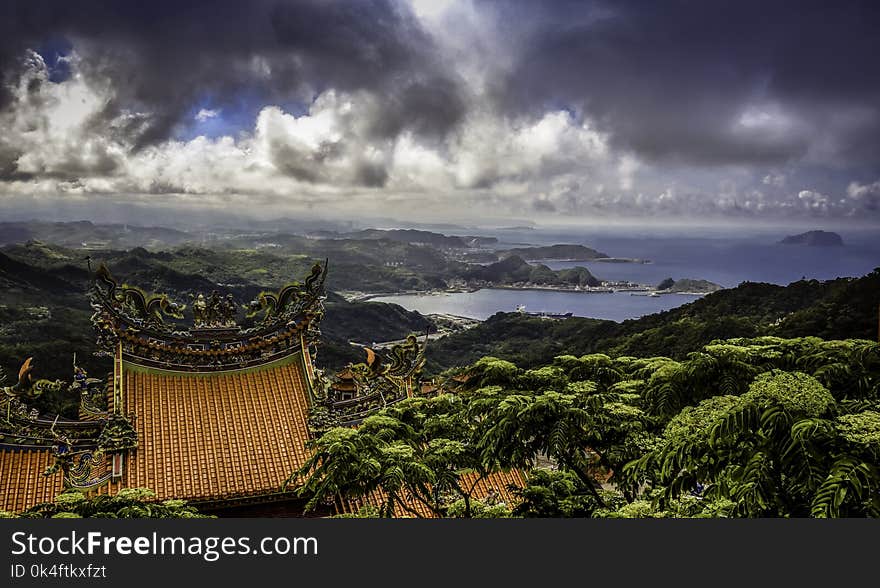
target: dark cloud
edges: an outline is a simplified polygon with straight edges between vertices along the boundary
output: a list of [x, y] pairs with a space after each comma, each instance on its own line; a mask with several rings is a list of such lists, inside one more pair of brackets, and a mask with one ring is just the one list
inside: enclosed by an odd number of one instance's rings
[[399, 93], [390, 93], [384, 96], [384, 116], [373, 121], [371, 130], [377, 137], [392, 137], [398, 135], [403, 129], [411, 129], [422, 136], [431, 137], [439, 137], [452, 128], [461, 120], [467, 109], [467, 105], [459, 91], [459, 86], [449, 76], [438, 76], [431, 78], [416, 79]]
[[33, 174], [27, 174], [18, 171], [16, 162], [22, 153], [18, 150], [0, 141], [0, 181], [8, 181], [27, 180], [33, 177]]
[[[649, 2], [625, 1], [606, 2], [494, 3], [495, 10], [523, 37], [521, 59], [498, 89], [498, 100], [518, 112], [544, 108], [548, 103], [567, 104], [597, 119], [619, 144], [655, 159], [673, 158], [693, 163], [779, 163], [803, 157], [815, 140], [833, 141], [836, 156], [868, 158], [876, 165], [880, 136], [880, 69], [872, 63], [880, 53], [879, 4], [871, 1], [814, 2], [692, 1]], [[751, 105], [754, 115], [770, 107], [766, 124], [741, 124]], [[859, 116], [859, 124], [849, 124], [846, 117]]]
[[540, 212], [556, 212], [557, 208], [553, 203], [548, 200], [544, 199], [534, 199], [532, 202], [532, 210]]
[[[595, 118], [617, 143], [653, 159], [669, 158], [704, 164], [745, 163], [778, 164], [804, 157], [819, 134], [832, 142], [835, 155], [849, 159], [873, 159], [880, 144], [880, 68], [868, 65], [880, 51], [876, 1], [806, 2], [637, 1], [591, 2], [567, 1], [486, 3], [501, 32], [517, 39], [517, 60], [507, 76], [494, 82], [498, 101], [509, 112], [535, 112], [560, 103]], [[370, 90], [386, 98], [370, 129], [379, 137], [395, 136], [406, 128], [425, 136], [441, 137], [461, 121], [468, 107], [452, 64], [441, 64], [438, 49], [403, 3], [392, 0], [253, 0], [159, 0], [148, 2], [23, 0], [3, 3], [0, 13], [0, 74], [12, 80], [24, 49], [64, 45], [59, 39], [68, 39], [87, 57], [81, 66], [90, 77], [112, 80], [118, 97], [106, 107], [108, 117], [126, 108], [152, 112], [149, 123], [130, 127], [135, 147], [163, 141], [200, 100], [210, 97], [212, 108], [234, 103], [242, 92], [257, 93], [266, 104], [305, 100], [325, 89]], [[751, 104], [756, 110], [773, 105], [782, 121], [774, 128], [739, 124]]]
[[388, 170], [384, 165], [372, 162], [361, 162], [356, 168], [355, 173], [356, 183], [362, 186], [374, 188], [380, 188], [386, 185], [388, 178]]
[[[875, 215], [880, 208], [880, 70], [873, 62], [880, 53], [880, 3], [863, 1], [819, 2], [577, 0], [457, 2], [414, 16], [406, 0], [156, 0], [151, 2], [16, 0], [0, 3], [0, 181], [19, 194], [30, 190], [167, 195], [264, 194], [268, 201], [318, 202], [365, 188], [370, 198], [395, 193], [399, 201], [449, 198], [450, 212], [475, 190], [487, 210], [507, 208], [543, 215], [603, 213], [764, 215]], [[207, 121], [197, 116], [204, 108], [215, 115]]]
[[[377, 132], [395, 132], [412, 120], [415, 133], [443, 133], [458, 121], [464, 111], [455, 79], [438, 61], [431, 40], [404, 6], [391, 0], [363, 0], [323, 1], [157, 0], [146, 2], [28, 0], [5, 3], [0, 12], [0, 70], [9, 81], [17, 74], [18, 62], [26, 48], [37, 48], [48, 39], [67, 38], [84, 58], [81, 68], [88, 77], [111, 81], [118, 95], [107, 107], [108, 117], [126, 108], [152, 112], [149, 124], [136, 127], [135, 147], [152, 144], [170, 137], [174, 128], [198, 101], [210, 97], [214, 108], [234, 102], [242, 91], [260, 95], [265, 104], [305, 100], [324, 89], [365, 90], [396, 97], [376, 119]], [[9, 94], [0, 97], [0, 109], [9, 101]]]

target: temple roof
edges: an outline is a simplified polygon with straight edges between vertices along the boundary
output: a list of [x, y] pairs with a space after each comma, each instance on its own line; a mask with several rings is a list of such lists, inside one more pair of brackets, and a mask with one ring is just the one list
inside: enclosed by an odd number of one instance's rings
[[123, 480], [125, 487], [151, 487], [159, 498], [185, 498], [189, 500], [210, 500], [279, 492], [282, 482], [307, 459], [309, 391], [301, 353], [256, 368], [213, 374], [193, 374], [145, 368], [128, 363], [123, 364], [125, 405], [135, 412], [140, 445], [131, 455]]
[[[122, 488], [149, 487], [155, 491], [157, 500], [180, 498], [195, 501], [210, 501], [279, 493], [282, 484], [307, 458], [309, 390], [303, 355], [297, 353], [271, 363], [252, 368], [218, 373], [177, 372], [146, 367], [127, 362], [122, 363], [122, 406], [132, 415], [138, 441], [137, 447], [125, 453], [127, 462], [120, 475], [104, 482], [92, 489], [100, 493], [115, 492]], [[19, 511], [38, 503], [51, 500], [65, 488], [61, 475], [42, 476], [56, 460], [52, 447], [0, 445], [0, 510]]]
[[409, 335], [402, 343], [392, 346], [386, 353], [379, 353], [365, 346], [366, 362], [349, 365], [334, 376], [327, 384], [325, 390], [320, 391], [313, 406], [311, 424], [314, 433], [318, 434], [333, 426], [355, 426], [375, 411], [418, 394], [418, 379], [425, 362], [425, 345], [420, 345], [415, 335]]
[[[114, 459], [118, 465], [118, 456], [137, 446], [137, 436], [127, 415], [105, 410], [107, 391], [105, 384], [99, 379], [89, 378], [79, 367], [73, 383], [33, 379], [34, 363], [29, 357], [19, 372], [18, 382], [13, 386], [0, 387], [0, 510], [21, 510], [42, 501], [50, 500], [65, 487], [90, 488], [107, 484], [112, 479]], [[42, 415], [27, 403], [47, 391], [80, 397], [81, 420], [69, 420], [56, 415]]]
[[[25, 361], [16, 386], [4, 388], [0, 403], [8, 415], [0, 424], [0, 510], [20, 511], [53, 498], [66, 488], [112, 494], [122, 488], [147, 487], [156, 492], [156, 500], [181, 499], [198, 502], [243, 502], [264, 497], [293, 498], [281, 485], [310, 458], [307, 441], [330, 426], [354, 426], [374, 411], [419, 393], [418, 376], [425, 361], [424, 348], [413, 335], [381, 354], [366, 348], [367, 362], [351, 365], [334, 381], [348, 393], [343, 399], [313, 363], [323, 311], [325, 266], [315, 265], [303, 283], [293, 282], [275, 293], [263, 292], [250, 305], [238, 306], [229, 295], [193, 295], [194, 324], [182, 324], [186, 306], [117, 282], [103, 265], [96, 271], [90, 295], [99, 351], [114, 358], [113, 378], [105, 384], [77, 370], [72, 384], [32, 379], [32, 361]], [[81, 396], [80, 421], [48, 420], [26, 405], [23, 398], [45, 387], [65, 388]]]

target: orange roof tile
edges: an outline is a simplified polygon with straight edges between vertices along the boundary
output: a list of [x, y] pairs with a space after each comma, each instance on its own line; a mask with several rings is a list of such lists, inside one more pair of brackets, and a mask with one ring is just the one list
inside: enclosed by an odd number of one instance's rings
[[[297, 353], [267, 365], [238, 371], [201, 373], [170, 372], [123, 363], [123, 411], [133, 415], [139, 446], [126, 454], [123, 476], [92, 490], [99, 493], [114, 492], [127, 487], [148, 487], [156, 492], [156, 499], [216, 500], [278, 492], [283, 481], [306, 460], [308, 453], [305, 445], [309, 435], [307, 424], [308, 395], [301, 354]], [[0, 449], [0, 510], [20, 511], [42, 502], [50, 501], [64, 489], [60, 472], [45, 478], [42, 474], [55, 460], [49, 448]]]
[[0, 510], [19, 511], [38, 503], [49, 501], [62, 490], [62, 479], [61, 475], [45, 477], [41, 474], [47, 469], [56, 460], [49, 449], [1, 449], [0, 454]]
[[[63, 491], [63, 476], [58, 473], [46, 477], [41, 474], [56, 461], [50, 448], [21, 448], [13, 449], [6, 447], [0, 450], [0, 510], [19, 512], [40, 503], [52, 501], [56, 495]], [[114, 493], [125, 486], [112, 482], [91, 490], [97, 494]]]
[[302, 367], [302, 355], [296, 354], [272, 364], [247, 370], [213, 373], [183, 373], [144, 368], [127, 363], [123, 364], [125, 411], [134, 413], [139, 445], [129, 455], [122, 481], [124, 487], [151, 487], [159, 499], [215, 500], [277, 492], [290, 473], [301, 466], [309, 456], [305, 445], [309, 435], [307, 424], [308, 402], [307, 384]]

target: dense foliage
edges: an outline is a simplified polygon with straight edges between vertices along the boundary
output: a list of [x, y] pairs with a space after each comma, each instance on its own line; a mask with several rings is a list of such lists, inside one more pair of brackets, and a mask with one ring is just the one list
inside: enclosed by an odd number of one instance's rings
[[115, 495], [86, 495], [76, 490], [68, 490], [56, 496], [54, 501], [38, 504], [18, 514], [0, 511], [0, 518], [18, 517], [23, 518], [214, 518], [202, 514], [182, 500], [167, 500], [160, 502], [150, 502], [155, 495], [152, 490], [144, 488], [120, 489]]
[[341, 496], [354, 501], [380, 489], [387, 497], [381, 514], [400, 513], [403, 496], [413, 496], [435, 516], [476, 516], [486, 509], [452, 510], [452, 504], [477, 502], [460, 481], [506, 469], [530, 470], [525, 488], [514, 490], [518, 501], [498, 511], [505, 516], [703, 517], [708, 516], [791, 517], [880, 516], [880, 345], [866, 340], [761, 337], [715, 341], [679, 360], [666, 357], [640, 358], [599, 354], [557, 356], [550, 364], [526, 370], [502, 359], [486, 356], [458, 374], [442, 396], [407, 400], [368, 419], [360, 429], [333, 429], [316, 442], [317, 453], [295, 477], [311, 504]]
[[431, 398], [415, 398], [396, 404], [367, 419], [356, 429], [339, 427], [331, 430], [314, 442], [314, 455], [290, 480], [294, 483], [305, 481], [299, 490], [310, 497], [307, 508], [313, 508], [323, 501], [341, 496], [357, 500], [379, 490], [386, 496], [379, 514], [391, 516], [395, 514], [445, 516], [453, 509], [460, 511], [460, 516], [475, 516], [474, 507], [484, 510], [486, 504], [475, 505], [471, 499], [477, 483], [498, 468], [482, 459], [478, 440], [481, 432], [477, 422], [468, 416], [466, 404], [456, 395], [441, 395]]
[[[430, 344], [429, 373], [469, 364], [440, 397], [408, 399], [369, 418], [360, 429], [334, 429], [315, 442], [315, 455], [292, 479], [313, 506], [342, 496], [356, 504], [368, 496], [386, 497], [380, 509], [363, 506], [359, 515], [687, 517], [718, 516], [877, 516], [880, 454], [880, 370], [876, 332], [880, 268], [860, 279], [805, 280], [785, 286], [745, 283], [672, 310], [621, 323], [591, 319], [550, 320], [501, 312], [480, 325]], [[0, 367], [13, 376], [24, 357], [33, 356], [40, 377], [70, 379], [73, 351], [91, 376], [102, 377], [110, 368], [108, 360], [92, 357], [93, 338], [84, 291], [88, 277], [83, 251], [34, 242], [0, 251]], [[303, 254], [281, 255], [251, 243], [229, 241], [214, 250], [184, 245], [172, 251], [102, 251], [100, 256], [135, 285], [180, 296], [221, 285], [244, 300], [307, 271], [317, 251], [312, 240], [289, 236], [278, 248], [294, 248]], [[557, 272], [512, 257], [472, 271], [429, 248], [381, 239], [322, 241], [332, 252], [330, 288], [388, 289], [425, 288], [440, 285], [442, 275], [487, 280], [585, 284], [593, 277], [579, 268]], [[399, 338], [429, 327], [424, 317], [392, 305], [348, 302], [330, 293], [319, 364], [332, 370], [362, 358], [350, 340], [366, 343]], [[129, 490], [116, 496], [86, 498], [72, 492], [21, 516], [190, 516], [196, 513], [175, 501], [155, 505]], [[513, 468], [525, 473], [527, 486], [513, 490], [515, 503], [476, 499], [475, 487], [493, 473]], [[40, 412], [75, 415], [78, 399], [49, 392], [35, 401]]]

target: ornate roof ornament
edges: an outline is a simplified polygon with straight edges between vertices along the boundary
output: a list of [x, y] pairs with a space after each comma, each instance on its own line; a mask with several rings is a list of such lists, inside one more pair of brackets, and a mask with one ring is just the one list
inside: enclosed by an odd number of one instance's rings
[[267, 292], [262, 292], [247, 306], [249, 319], [263, 312], [262, 323], [269, 323], [285, 319], [303, 312], [310, 308], [318, 298], [324, 298], [324, 285], [329, 260], [325, 260], [324, 268], [318, 263], [313, 265], [310, 275], [306, 278], [304, 283], [293, 282], [281, 288], [277, 293]]
[[193, 317], [193, 324], [196, 329], [217, 328], [235, 328], [239, 325], [236, 317], [238, 310], [238, 306], [232, 294], [227, 294], [224, 298], [215, 290], [207, 297], [202, 293], [190, 294]]
[[0, 408], [8, 410], [11, 405], [23, 405], [22, 400], [36, 398], [46, 392], [62, 390], [64, 383], [59, 380], [54, 381], [43, 379], [33, 379], [34, 362], [32, 357], [28, 357], [23, 363], [19, 371], [17, 383], [12, 386], [0, 387]]
[[262, 364], [299, 350], [303, 340], [310, 345], [317, 341], [320, 321], [323, 316], [324, 286], [327, 264], [316, 263], [304, 283], [293, 282], [281, 288], [277, 293], [264, 292], [244, 308], [248, 319], [263, 313], [262, 319], [252, 326], [239, 323], [238, 316], [241, 308], [231, 294], [224, 295], [215, 290], [211, 294], [195, 293], [190, 295], [193, 326], [189, 327], [180, 322], [188, 306], [173, 302], [167, 295], [150, 295], [139, 289], [119, 284], [102, 263], [95, 272], [90, 295], [94, 312], [92, 320], [101, 354], [112, 355], [121, 347], [125, 359], [144, 366], [187, 371], [213, 371], [235, 369]]
[[112, 276], [106, 266], [102, 263], [94, 274], [92, 294], [107, 306], [133, 322], [159, 329], [166, 327], [164, 317], [182, 319], [186, 306], [172, 302], [166, 294], [150, 295], [138, 288], [118, 283]]
[[[107, 456], [126, 452], [137, 447], [137, 434], [129, 417], [118, 413], [109, 412], [98, 405], [95, 397], [104, 390], [103, 381], [88, 377], [84, 370], [74, 366], [74, 381], [70, 384], [60, 380], [52, 381], [40, 379], [34, 380], [32, 376], [35, 366], [32, 358], [27, 358], [19, 371], [19, 380], [16, 385], [2, 388], [0, 396], [0, 444], [28, 450], [50, 450], [54, 460], [42, 474], [47, 477], [61, 470], [66, 488], [89, 489], [107, 481], [113, 476]], [[29, 408], [23, 399], [35, 397], [49, 390], [79, 392], [82, 403], [91, 402], [88, 420], [68, 420], [55, 416], [54, 420], [43, 418], [35, 408]]]
[[350, 426], [358, 424], [371, 413], [416, 394], [415, 386], [425, 362], [426, 336], [425, 343], [420, 344], [417, 337], [411, 334], [402, 343], [394, 345], [385, 355], [363, 345], [366, 356], [366, 362], [348, 365], [326, 389], [323, 397], [318, 398], [310, 411], [309, 424], [314, 436], [335, 426]]

